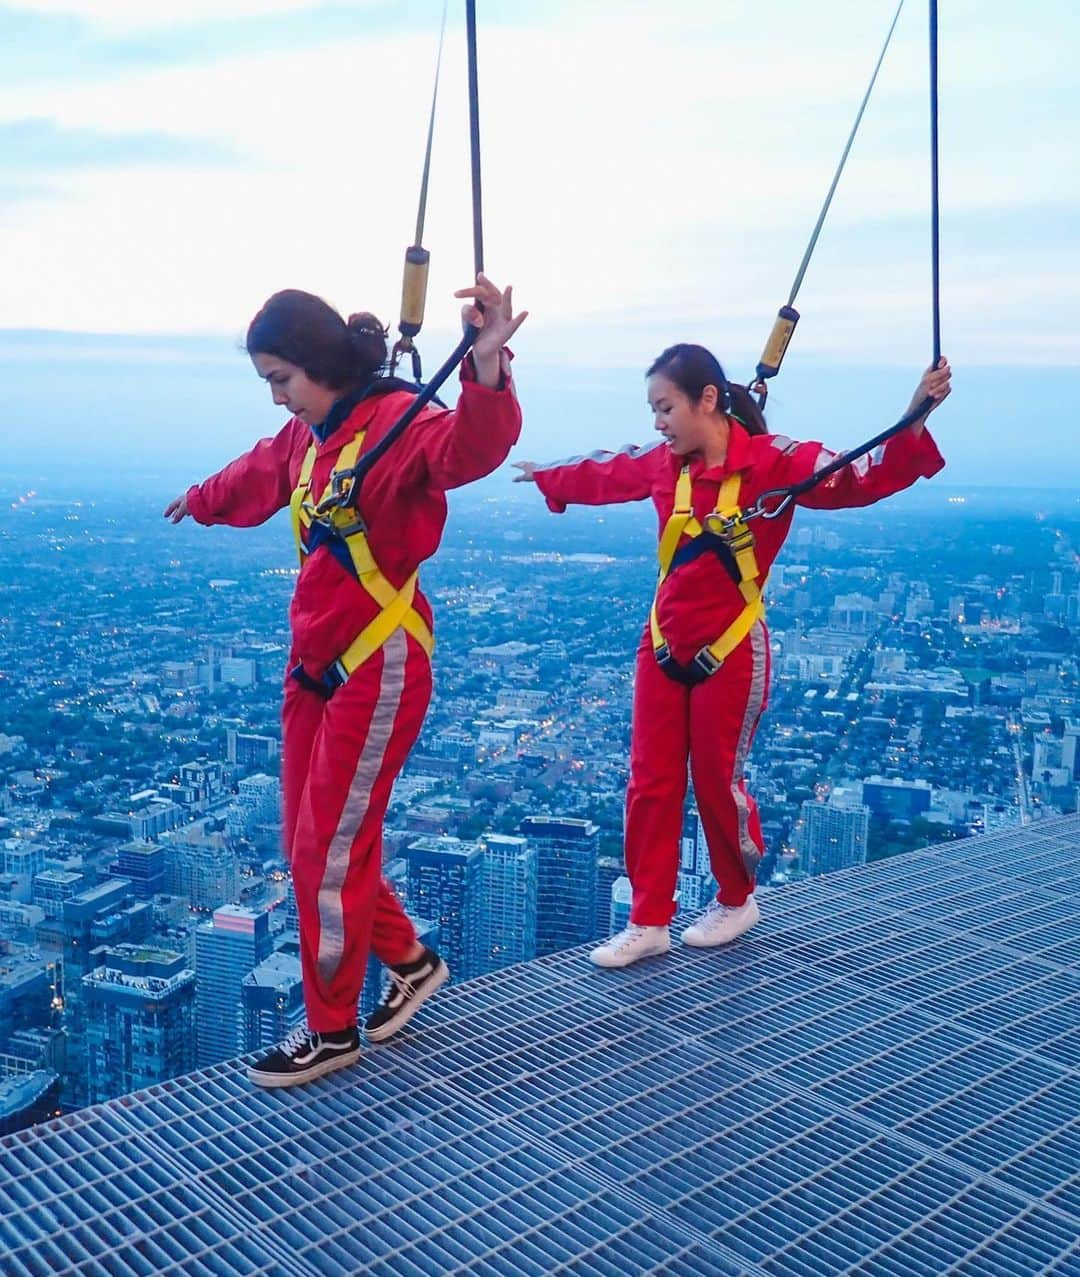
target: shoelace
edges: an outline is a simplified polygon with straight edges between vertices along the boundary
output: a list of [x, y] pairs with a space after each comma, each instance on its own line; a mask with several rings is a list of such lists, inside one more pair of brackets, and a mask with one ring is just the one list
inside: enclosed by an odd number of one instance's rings
[[407, 977], [390, 968], [388, 972], [392, 983], [407, 1001], [415, 996], [416, 988], [411, 983]]
[[292, 1055], [312, 1041], [315, 1035], [310, 1032], [306, 1025], [300, 1025], [291, 1031], [280, 1045], [279, 1050], [285, 1055]]
[[631, 924], [612, 939], [609, 943], [612, 948], [619, 949], [634, 941], [643, 934], [645, 930], [644, 926], [637, 924]]
[[710, 917], [718, 913], [725, 914], [730, 910], [734, 908], [733, 906], [728, 906], [714, 899], [706, 906], [705, 916]]

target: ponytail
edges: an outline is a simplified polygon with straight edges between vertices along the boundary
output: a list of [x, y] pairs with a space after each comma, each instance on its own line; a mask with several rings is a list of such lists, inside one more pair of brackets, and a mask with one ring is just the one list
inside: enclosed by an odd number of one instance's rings
[[300, 367], [310, 379], [333, 390], [346, 390], [372, 380], [387, 359], [386, 329], [374, 315], [364, 312], [352, 315], [347, 323], [337, 311], [320, 298], [304, 291], [288, 289], [273, 294], [250, 322], [245, 343], [248, 355], [263, 354], [276, 356]]
[[662, 352], [647, 370], [646, 377], [659, 373], [671, 380], [695, 404], [700, 402], [706, 386], [711, 385], [717, 388], [719, 410], [736, 418], [751, 435], [768, 434], [765, 416], [745, 385], [729, 382], [719, 362], [712, 353], [702, 346], [686, 343], [671, 346]]

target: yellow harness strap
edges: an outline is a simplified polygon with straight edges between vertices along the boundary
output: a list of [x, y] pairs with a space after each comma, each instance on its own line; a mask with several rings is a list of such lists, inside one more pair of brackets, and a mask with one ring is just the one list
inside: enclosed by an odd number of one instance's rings
[[[343, 680], [381, 648], [398, 628], [403, 628], [417, 640], [429, 657], [434, 649], [434, 638], [425, 620], [413, 606], [419, 572], [414, 572], [400, 590], [396, 589], [380, 570], [372, 554], [364, 526], [355, 509], [336, 507], [325, 517], [347, 548], [358, 581], [380, 607], [380, 611], [368, 624], [335, 663]], [[316, 507], [333, 494], [335, 473], [353, 468], [356, 463], [366, 432], [366, 428], [342, 449], [320, 502], [311, 502], [310, 482], [317, 449], [313, 442], [305, 456], [290, 503], [294, 535], [301, 565], [306, 553], [301, 529], [309, 528], [316, 519]]]
[[672, 563], [683, 536], [696, 538], [706, 531], [723, 538], [733, 555], [740, 577], [738, 584], [747, 606], [715, 642], [702, 649], [696, 659], [702, 670], [712, 674], [723, 661], [745, 638], [758, 620], [764, 618], [765, 612], [752, 533], [744, 520], [738, 502], [741, 480], [738, 474], [729, 476], [721, 484], [714, 510], [704, 518], [705, 527], [694, 517], [692, 507], [692, 487], [689, 466], [684, 464], [678, 477], [672, 514], [665, 525], [658, 547], [659, 570], [656, 591], [650, 613], [650, 630], [654, 652], [662, 665], [671, 657], [659, 625], [657, 603], [660, 588], [670, 572]]
[[316, 444], [312, 443], [306, 453], [298, 476], [297, 485], [292, 492], [290, 500], [290, 515], [299, 562], [303, 564], [304, 550], [301, 529], [310, 526], [311, 519], [309, 511], [305, 507], [305, 501], [309, 494], [311, 476], [317, 451]]

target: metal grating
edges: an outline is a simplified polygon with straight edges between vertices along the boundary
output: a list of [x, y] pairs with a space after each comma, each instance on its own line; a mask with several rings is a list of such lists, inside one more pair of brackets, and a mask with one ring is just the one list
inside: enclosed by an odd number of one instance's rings
[[765, 897], [763, 925], [729, 951], [684, 951], [616, 973], [589, 968], [581, 951], [559, 954], [450, 989], [398, 1043], [368, 1050], [357, 1068], [290, 1093], [252, 1091], [236, 1066], [221, 1066], [0, 1141], [0, 1252], [4, 1277], [156, 1277], [160, 1274], [421, 1277], [448, 1274], [627, 1277], [632, 1274], [906, 1277], [1080, 1277], [1080, 948], [1075, 907], [1080, 868], [1080, 817], [940, 847], [783, 889]]

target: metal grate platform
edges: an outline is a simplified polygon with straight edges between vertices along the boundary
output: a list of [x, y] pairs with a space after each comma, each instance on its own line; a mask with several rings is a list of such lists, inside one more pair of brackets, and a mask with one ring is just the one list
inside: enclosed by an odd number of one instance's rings
[[163, 1274], [416, 1277], [467, 1272], [485, 1277], [749, 1274], [892, 1277], [1080, 1275], [1080, 926], [1080, 817], [947, 845], [763, 894], [763, 924], [728, 951], [683, 951], [619, 972], [595, 971], [574, 950], [448, 989], [395, 1044], [367, 1049], [358, 1067], [289, 1093], [253, 1091], [236, 1065], [221, 1066], [0, 1141], [0, 1269], [6, 1277], [159, 1277]]

